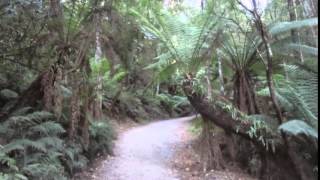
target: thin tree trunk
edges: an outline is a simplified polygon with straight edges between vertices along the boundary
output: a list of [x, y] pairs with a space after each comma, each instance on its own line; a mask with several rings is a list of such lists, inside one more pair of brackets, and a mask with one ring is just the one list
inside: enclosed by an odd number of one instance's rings
[[[287, 0], [287, 3], [289, 15], [289, 19], [290, 21], [294, 21], [298, 18], [297, 17], [295, 6], [294, 0]], [[292, 41], [295, 42], [297, 42], [297, 34], [296, 30], [292, 29], [294, 30], [291, 30]]]
[[205, 76], [207, 83], [207, 95], [208, 99], [210, 99], [211, 101], [212, 97], [212, 86], [210, 76], [211, 78], [211, 61], [209, 57], [206, 64], [206, 78]]
[[157, 82], [156, 91], [156, 95], [160, 94], [159, 93], [160, 87], [160, 82]]
[[[287, 1], [289, 12], [289, 17], [290, 21], [296, 21], [298, 17], [296, 6], [296, 4], [295, 0], [289, 0]], [[292, 42], [295, 43], [299, 43], [301, 42], [300, 33], [299, 31], [293, 29], [292, 31], [291, 29]], [[298, 56], [299, 56], [302, 63], [304, 62], [304, 58], [303, 55], [302, 50], [303, 49], [299, 48], [299, 55], [295, 55]]]
[[223, 77], [224, 79], [223, 75], [222, 64], [221, 59], [218, 55], [217, 59], [218, 57], [218, 70], [219, 74], [220, 88], [220, 93], [223, 97], [225, 95], [224, 88], [224, 82]]

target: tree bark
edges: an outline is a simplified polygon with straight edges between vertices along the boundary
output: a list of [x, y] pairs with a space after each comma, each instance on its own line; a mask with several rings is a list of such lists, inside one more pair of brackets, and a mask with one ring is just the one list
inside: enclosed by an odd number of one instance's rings
[[218, 54], [218, 71], [219, 75], [220, 89], [220, 93], [223, 97], [225, 94], [224, 85], [223, 72], [222, 67], [221, 56], [220, 58]]
[[[95, 99], [93, 103], [93, 109], [92, 107], [93, 113], [93, 118], [97, 120], [101, 120], [102, 118], [102, 109], [103, 89], [103, 75], [101, 71], [102, 67], [101, 69], [102, 63], [101, 63], [103, 56], [102, 58], [101, 31], [102, 31], [101, 26], [101, 13], [97, 13], [94, 18], [95, 24], [95, 40], [96, 44], [95, 53], [95, 63], [100, 65], [99, 66], [98, 71], [96, 79], [96, 86], [95, 95]], [[97, 3], [95, 8], [99, 8], [99, 6]]]
[[[248, 133], [249, 129], [253, 126], [252, 122], [248, 121], [242, 122], [241, 120], [237, 120], [233, 119], [231, 115], [226, 111], [217, 106], [214, 106], [212, 102], [208, 101], [204, 96], [194, 92], [192, 87], [192, 83], [187, 79], [183, 85], [183, 90], [189, 101], [198, 113], [200, 113], [203, 118], [212, 121], [216, 125], [226, 131], [226, 133], [231, 133], [235, 135], [239, 136], [253, 143], [255, 147], [263, 150], [262, 154], [265, 154], [267, 160], [268, 170], [269, 172], [273, 172], [278, 179], [289, 179], [296, 180], [300, 179], [295, 168], [291, 161], [287, 160], [291, 158], [288, 155], [285, 143], [283, 139], [280, 134], [266, 134], [262, 131], [257, 132], [257, 134], [264, 134], [263, 137], [268, 137], [269, 140], [273, 139], [278, 144], [275, 144], [275, 154], [271, 149], [267, 150], [263, 143], [256, 137], [250, 137]], [[266, 174], [263, 179], [269, 179]]]
[[210, 79], [211, 75], [211, 62], [210, 58], [208, 58], [206, 64], [206, 73], [205, 77], [207, 84], [207, 95], [208, 99], [212, 99], [212, 90], [211, 77]]
[[252, 82], [248, 73], [248, 72], [241, 70], [240, 70], [235, 74], [234, 89], [234, 100], [235, 104], [239, 110], [248, 114], [258, 114], [259, 110], [256, 101], [255, 94]]

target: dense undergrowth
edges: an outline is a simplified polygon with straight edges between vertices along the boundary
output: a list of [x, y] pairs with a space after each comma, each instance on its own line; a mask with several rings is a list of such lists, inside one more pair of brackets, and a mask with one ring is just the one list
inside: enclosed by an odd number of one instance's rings
[[1, 135], [8, 138], [2, 139], [2, 143], [0, 152], [1, 156], [1, 179], [54, 179], [58, 180], [62, 179], [66, 179], [76, 172], [84, 169], [90, 161], [96, 157], [96, 153], [112, 153], [112, 142], [115, 137], [115, 135], [107, 121], [93, 122], [90, 125], [90, 145], [86, 150], [80, 141], [70, 142], [66, 139], [66, 132], [62, 123], [57, 122], [53, 114], [45, 111], [34, 111], [30, 108], [25, 107], [11, 114], [9, 118], [1, 123]]
[[[69, 179], [76, 173], [83, 170], [96, 158], [98, 154], [102, 155], [106, 154], [113, 155], [113, 142], [116, 137], [115, 131], [110, 123], [110, 119], [120, 119], [118, 120], [130, 119], [139, 122], [145, 122], [157, 118], [169, 118], [168, 114], [162, 105], [165, 105], [171, 109], [174, 116], [179, 116], [179, 110], [174, 111], [182, 101], [174, 101], [160, 98], [155, 100], [147, 97], [138, 96], [126, 93], [123, 93], [119, 98], [117, 103], [114, 107], [117, 113], [113, 115], [115, 112], [108, 109], [104, 109], [105, 115], [103, 118], [98, 120], [90, 117], [89, 126], [89, 145], [86, 146], [81, 138], [75, 138], [72, 142], [68, 137], [66, 129], [68, 126], [68, 119], [64, 119], [58, 120], [53, 113], [30, 107], [22, 107], [9, 114], [6, 119], [2, 120], [0, 124], [0, 140], [1, 144], [0, 149], [0, 156], [1, 170], [0, 179], [49, 179], [56, 180]], [[1, 90], [2, 113], [17, 100], [18, 94], [12, 90], [6, 89]], [[65, 107], [66, 111], [61, 117], [67, 117], [69, 112], [67, 107]], [[166, 98], [166, 95], [161, 96]]]

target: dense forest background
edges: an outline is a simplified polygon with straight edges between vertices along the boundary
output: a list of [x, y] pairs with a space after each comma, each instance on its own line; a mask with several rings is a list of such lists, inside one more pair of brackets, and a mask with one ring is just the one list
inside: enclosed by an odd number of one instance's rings
[[158, 0], [62, 0], [1, 0], [0, 5], [0, 179], [69, 179], [76, 173], [86, 168], [89, 162], [94, 160], [98, 152], [112, 154], [112, 143], [116, 136], [110, 122], [111, 118], [121, 122], [126, 119], [142, 123], [148, 120], [182, 116], [197, 113], [201, 115], [199, 122], [202, 162], [205, 169], [223, 169], [228, 162], [233, 162], [260, 179], [316, 179], [318, 175], [318, 10], [318, 0], [215, 0], [197, 1], [189, 6], [192, 1]]

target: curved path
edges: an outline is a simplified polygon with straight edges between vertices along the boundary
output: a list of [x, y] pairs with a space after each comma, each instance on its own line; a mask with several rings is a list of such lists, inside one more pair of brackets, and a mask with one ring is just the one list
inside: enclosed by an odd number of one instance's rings
[[170, 159], [174, 152], [174, 146], [177, 146], [182, 141], [180, 136], [187, 128], [188, 121], [195, 117], [191, 117], [181, 118], [156, 122], [129, 130], [120, 135], [115, 148], [115, 156], [109, 160], [105, 161], [98, 170], [97, 175], [94, 179], [105, 180], [177, 180], [174, 174], [171, 170], [168, 164]]

